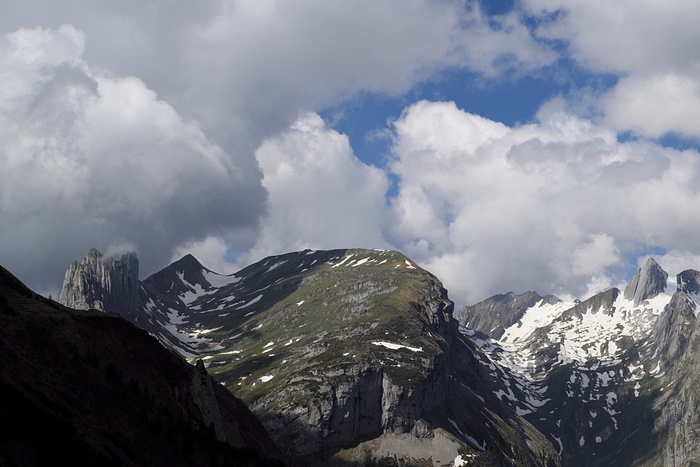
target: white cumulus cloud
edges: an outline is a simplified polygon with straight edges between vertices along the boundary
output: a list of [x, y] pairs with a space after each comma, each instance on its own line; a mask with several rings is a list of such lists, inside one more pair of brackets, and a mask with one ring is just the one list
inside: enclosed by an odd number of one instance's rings
[[618, 80], [609, 92], [601, 93], [599, 107], [605, 123], [620, 131], [630, 131], [644, 137], [657, 138], [671, 132], [693, 139], [700, 138], [700, 129], [693, 123], [697, 118], [700, 93], [698, 78], [700, 74], [700, 29], [696, 26], [700, 20], [700, 3], [681, 0], [655, 1], [613, 0], [524, 0], [523, 5], [525, 11], [539, 19], [535, 34], [541, 38], [561, 40], [566, 46], [568, 53], [579, 65], [593, 72], [611, 74]]
[[267, 141], [255, 152], [264, 174], [263, 184], [269, 193], [270, 213], [264, 218], [258, 243], [239, 259], [241, 267], [269, 255], [309, 248], [316, 249], [349, 248], [354, 247], [379, 248], [389, 246], [382, 236], [386, 217], [385, 195], [390, 185], [386, 174], [378, 168], [364, 164], [355, 157], [346, 136], [326, 127], [323, 121], [317, 114], [309, 113], [300, 116], [287, 132]]
[[692, 215], [700, 197], [696, 186], [700, 175], [699, 154], [693, 151], [679, 152], [648, 143], [618, 142], [614, 132], [564, 113], [550, 115], [549, 120], [511, 128], [462, 111], [452, 103], [420, 102], [408, 108], [395, 123], [394, 160], [390, 168], [399, 178], [399, 191], [392, 204], [395, 223], [389, 235], [400, 249], [442, 278], [457, 303], [471, 303], [497, 293], [529, 290], [583, 296], [591, 292], [592, 284], [599, 288], [618, 284], [616, 275], [638, 249], [660, 247], [697, 255], [700, 251], [686, 233], [700, 227], [700, 219]]

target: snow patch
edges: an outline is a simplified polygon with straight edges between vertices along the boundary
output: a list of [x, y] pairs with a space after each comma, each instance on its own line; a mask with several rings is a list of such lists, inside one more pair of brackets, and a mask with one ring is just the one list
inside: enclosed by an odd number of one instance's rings
[[276, 263], [275, 263], [266, 270], [264, 274], [266, 274], [274, 270], [283, 264], [286, 263], [286, 260], [283, 260]]
[[514, 343], [528, 338], [535, 330], [548, 324], [558, 317], [566, 310], [574, 306], [574, 302], [561, 302], [553, 304], [545, 304], [543, 299], [527, 310], [518, 322], [506, 329], [501, 339], [501, 342], [509, 342]]
[[184, 279], [184, 273], [177, 273], [182, 281], [190, 290], [187, 291], [179, 295], [180, 300], [186, 305], [188, 306], [201, 297], [207, 294], [207, 291], [199, 284], [194, 284], [194, 285], [187, 283]]
[[463, 467], [467, 466], [470, 461], [470, 459], [476, 457], [476, 455], [472, 454], [460, 454], [454, 459], [453, 463], [453, 467]]
[[405, 348], [414, 352], [421, 352], [424, 350], [420, 347], [412, 347], [400, 344], [391, 343], [382, 341], [375, 341], [377, 342], [372, 342], [373, 345], [377, 345], [382, 346], [388, 348], [392, 350], [397, 350], [401, 348]]
[[368, 257], [366, 258], [364, 258], [358, 261], [354, 264], [351, 266], [354, 267], [359, 266], [366, 263], [370, 258]]
[[239, 308], [244, 308], [254, 304], [261, 300], [261, 299], [263, 296], [263, 294], [261, 294], [259, 295], [250, 301], [245, 304], [238, 307]]
[[561, 438], [555, 437], [552, 433], [551, 437], [557, 441], [559, 445], [559, 449], [558, 453], [561, 455], [563, 451], [563, 444], [561, 440]]
[[222, 275], [206, 270], [202, 272], [202, 273], [207, 282], [214, 287], [219, 288], [223, 287], [227, 285], [233, 284], [241, 281], [243, 279], [241, 277], [237, 277], [234, 275]]
[[481, 451], [486, 451], [486, 441], [480, 443], [473, 437], [461, 431], [456, 422], [448, 417], [448, 420], [464, 439], [468, 440], [471, 443], [478, 449]]
[[342, 265], [347, 261], [355, 255], [351, 254], [349, 255], [344, 257], [340, 262], [333, 265], [332, 268], [334, 268], [338, 267]]

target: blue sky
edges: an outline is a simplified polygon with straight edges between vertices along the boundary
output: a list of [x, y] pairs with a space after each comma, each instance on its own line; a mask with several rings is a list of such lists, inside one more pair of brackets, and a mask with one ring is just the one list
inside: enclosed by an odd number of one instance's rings
[[213, 269], [227, 274], [269, 255], [307, 248], [396, 248], [441, 278], [458, 305], [473, 303], [496, 293], [535, 291], [579, 298], [625, 282], [639, 263], [652, 254], [672, 275], [686, 268], [700, 268], [700, 245], [694, 240], [700, 224], [700, 80], [700, 5], [675, 0], [666, 2], [530, 0], [501, 1], [443, 0], [328, 1], [230, 0], [120, 3], [101, 1], [0, 1], [0, 221], [0, 262], [41, 293], [56, 293], [66, 266], [94, 246], [112, 255], [136, 249], [144, 277], [189, 252]]

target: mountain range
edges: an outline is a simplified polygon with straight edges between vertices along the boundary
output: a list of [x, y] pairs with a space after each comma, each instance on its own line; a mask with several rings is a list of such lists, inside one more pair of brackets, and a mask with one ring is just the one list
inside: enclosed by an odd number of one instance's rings
[[[568, 301], [534, 292], [501, 294], [455, 311], [439, 279], [396, 251], [350, 249], [297, 252], [266, 258], [232, 275], [217, 275], [189, 255], [145, 279], [139, 281], [138, 258], [131, 252], [116, 260], [91, 249], [86, 258], [69, 265], [65, 278], [58, 308], [116, 320], [114, 313], [148, 332], [142, 334], [191, 363], [190, 372], [213, 375], [217, 387], [243, 401], [261, 425], [257, 439], [270, 435], [271, 441], [249, 447], [259, 459], [280, 457], [289, 465], [507, 466], [580, 466], [685, 466], [700, 462], [700, 415], [697, 410], [699, 332], [695, 321], [700, 295], [700, 273], [689, 269], [672, 278], [651, 258], [637, 271], [623, 291], [613, 287], [582, 301]], [[211, 429], [215, 438], [221, 434], [215, 422]]]
[[491, 358], [505, 385], [501, 398], [549, 438], [562, 456], [564, 465], [646, 465], [685, 466], [700, 462], [700, 445], [698, 441], [699, 418], [697, 408], [699, 326], [696, 319], [700, 300], [700, 273], [694, 270], [684, 271], [671, 280], [666, 272], [651, 258], [634, 275], [624, 291], [612, 287], [583, 301], [565, 302], [553, 296], [542, 297], [535, 293], [497, 295], [475, 305], [462, 308], [455, 313], [464, 330]]
[[66, 274], [60, 301], [71, 307], [110, 308], [145, 329], [164, 344], [192, 361], [203, 361], [209, 372], [257, 415], [292, 465], [364, 465], [391, 460], [403, 465], [558, 465], [559, 457], [549, 441], [496, 395], [501, 382], [481, 363], [489, 357], [463, 334], [452, 314], [453, 305], [438, 279], [398, 252], [377, 250], [303, 251], [267, 258], [230, 276], [217, 275], [188, 255], [139, 283], [137, 260], [131, 253], [115, 261], [92, 249], [85, 260], [71, 264]]

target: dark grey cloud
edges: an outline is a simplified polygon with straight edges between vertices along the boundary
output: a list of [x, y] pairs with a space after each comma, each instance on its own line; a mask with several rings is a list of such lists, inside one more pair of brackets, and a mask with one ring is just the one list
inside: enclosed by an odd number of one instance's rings
[[[412, 0], [368, 1], [206, 1], [140, 2], [26, 0], [22, 2], [1, 1], [0, 24], [0, 120], [0, 160], [3, 166], [0, 194], [0, 219], [5, 231], [0, 242], [0, 260], [37, 289], [56, 287], [60, 270], [91, 247], [138, 250], [146, 273], [162, 265], [184, 247], [221, 252], [223, 246], [245, 251], [255, 244], [261, 220], [268, 212], [268, 197], [255, 151], [267, 139], [281, 133], [304, 112], [341, 102], [363, 91], [398, 94], [450, 67], [465, 67], [493, 77], [506, 67], [533, 69], [552, 62], [554, 55], [536, 43], [515, 15], [490, 20], [484, 17], [475, 2]], [[504, 53], [512, 58], [504, 66]]]
[[260, 183], [261, 175], [256, 165], [250, 171], [239, 165], [218, 145], [206, 136], [195, 122], [185, 120], [168, 104], [161, 100], [136, 77], [123, 78], [93, 68], [82, 59], [84, 35], [71, 26], [63, 26], [57, 30], [45, 29], [19, 30], [4, 37], [0, 46], [0, 85], [5, 91], [0, 99], [0, 125], [4, 130], [0, 135], [0, 211], [4, 228], [0, 247], [3, 263], [37, 288], [55, 287], [68, 263], [81, 257], [90, 245], [104, 249], [128, 245], [138, 250], [145, 270], [151, 272], [169, 260], [174, 246], [215, 233], [236, 242], [236, 234], [247, 235], [256, 229], [260, 215], [265, 210], [266, 194]]

